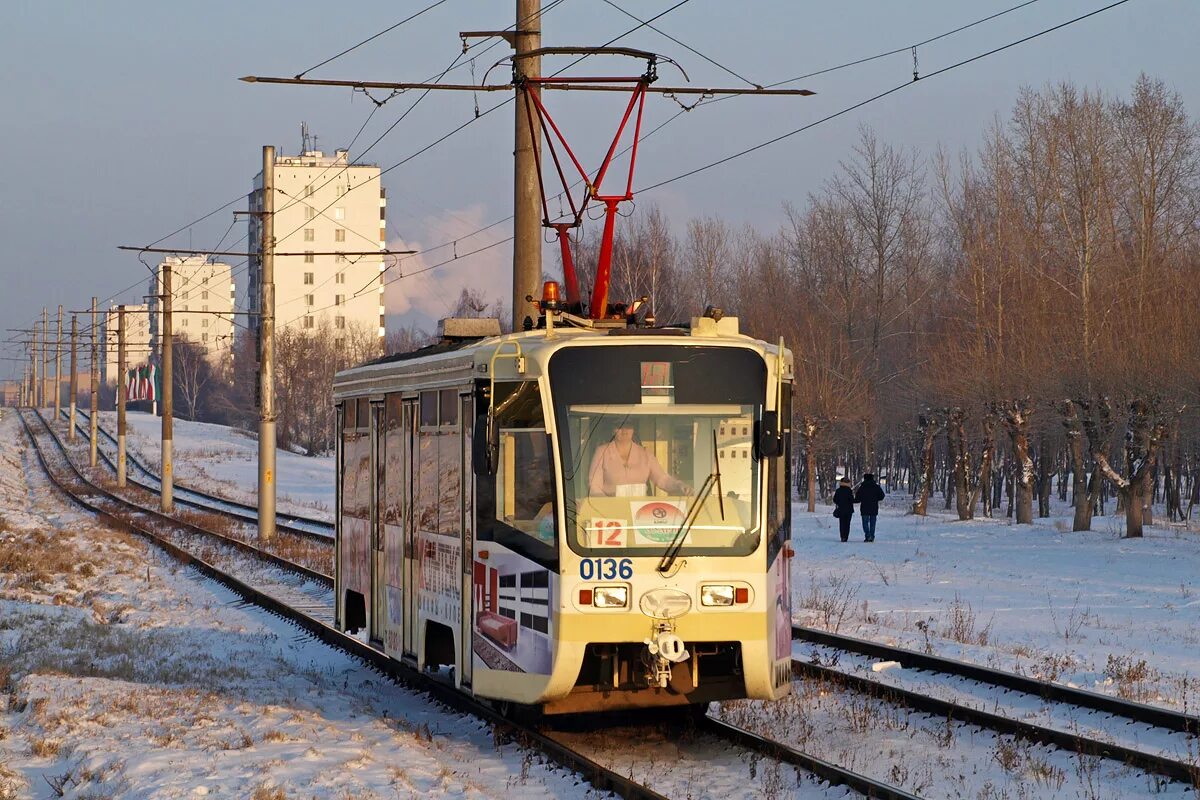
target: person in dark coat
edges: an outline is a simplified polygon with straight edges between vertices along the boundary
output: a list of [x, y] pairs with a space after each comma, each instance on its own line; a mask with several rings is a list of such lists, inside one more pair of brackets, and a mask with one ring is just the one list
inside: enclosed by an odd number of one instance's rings
[[854, 496], [854, 502], [860, 505], [865, 542], [874, 542], [875, 534], [879, 503], [885, 498], [885, 494], [872, 473], [867, 473], [863, 475], [863, 480]]
[[854, 493], [848, 478], [842, 477], [839, 481], [839, 485], [833, 497], [835, 508], [835, 515], [838, 519], [840, 536], [842, 542], [848, 541], [851, 523], [854, 512]]

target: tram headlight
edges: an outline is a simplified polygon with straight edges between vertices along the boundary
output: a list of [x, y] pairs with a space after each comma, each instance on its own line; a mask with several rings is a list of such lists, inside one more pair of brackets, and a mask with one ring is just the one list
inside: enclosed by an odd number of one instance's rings
[[700, 593], [701, 605], [706, 606], [730, 606], [734, 605], [735, 597], [735, 588], [731, 585], [720, 585], [708, 584], [701, 587]]
[[602, 586], [593, 588], [593, 606], [597, 608], [623, 608], [628, 606], [629, 589], [624, 586]]

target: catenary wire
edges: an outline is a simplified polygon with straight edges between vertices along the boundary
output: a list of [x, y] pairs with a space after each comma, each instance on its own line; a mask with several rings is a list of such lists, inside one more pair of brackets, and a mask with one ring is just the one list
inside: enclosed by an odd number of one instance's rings
[[447, 0], [434, 0], [436, 1], [392, 25], [372, 35], [352, 46], [304, 70], [295, 76], [299, 78], [312, 71], [326, 65], [339, 58], [417, 18], [431, 10], [447, 2]]
[[[723, 64], [697, 50], [657, 27], [647, 22], [645, 26], [661, 35], [730, 75], [756, 88], [763, 88], [761, 84], [754, 82]], [[602, 0], [607, 4], [626, 16], [638, 22], [644, 22], [639, 18], [611, 0]], [[1029, 0], [1029, 2], [1036, 2], [1036, 0]]]
[[1112, 3], [1054, 26], [1042, 30], [934, 71], [916, 80], [905, 82], [798, 128], [717, 160], [667, 179], [639, 189], [639, 193], [659, 188], [695, 175], [772, 145], [921, 82], [1035, 39], [1129, 2], [1131, 0], [1117, 0]]

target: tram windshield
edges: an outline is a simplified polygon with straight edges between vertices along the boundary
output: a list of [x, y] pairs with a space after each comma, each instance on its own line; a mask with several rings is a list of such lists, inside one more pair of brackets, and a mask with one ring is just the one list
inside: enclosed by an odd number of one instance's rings
[[762, 357], [752, 351], [730, 348], [626, 346], [581, 348], [559, 352], [551, 361], [551, 383], [555, 398], [565, 496], [565, 518], [569, 545], [577, 552], [658, 556], [684, 528], [681, 554], [747, 555], [758, 547], [761, 526], [757, 514], [761, 469], [752, 444], [765, 393], [765, 368]]

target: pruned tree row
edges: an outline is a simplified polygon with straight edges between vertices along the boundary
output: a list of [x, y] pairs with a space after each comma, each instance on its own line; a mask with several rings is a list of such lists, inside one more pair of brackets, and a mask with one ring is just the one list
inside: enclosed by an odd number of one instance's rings
[[1127, 98], [1112, 98], [1066, 85], [1023, 91], [1007, 119], [990, 126], [972, 153], [923, 155], [895, 148], [864, 127], [852, 152], [820, 191], [787, 208], [788, 224], [771, 235], [706, 217], [676, 228], [658, 210], [640, 211], [619, 231], [612, 259], [616, 294], [651, 296], [659, 321], [683, 320], [710, 304], [740, 317], [743, 330], [770, 340], [782, 333], [797, 357], [795, 420], [797, 489], [810, 505], [831, 493], [839, 472], [877, 471], [913, 493], [913, 513], [924, 514], [936, 495], [962, 519], [1005, 513], [1021, 524], [1048, 514], [1052, 495], [1074, 505], [1074, 529], [1084, 530], [1114, 502], [1125, 516], [1126, 535], [1138, 537], [1155, 502], [1174, 520], [1188, 518], [1200, 492], [1200, 337], [1196, 330], [1200, 300], [1200, 159], [1196, 127], [1175, 93], [1143, 76]]

